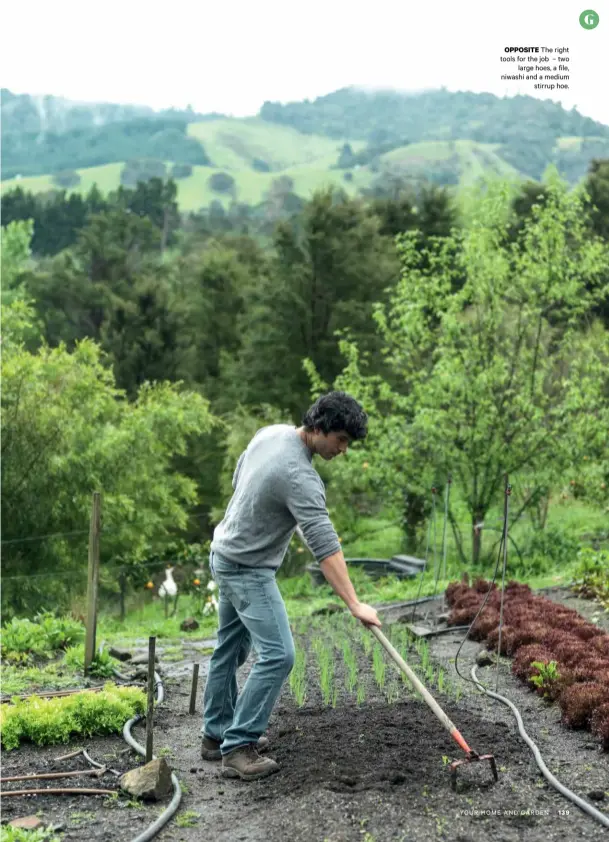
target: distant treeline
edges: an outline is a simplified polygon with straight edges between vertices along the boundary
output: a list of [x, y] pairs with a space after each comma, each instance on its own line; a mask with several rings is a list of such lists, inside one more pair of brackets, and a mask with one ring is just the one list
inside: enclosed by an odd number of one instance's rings
[[187, 124], [184, 120], [166, 119], [162, 120], [140, 117], [124, 122], [114, 122], [103, 126], [75, 129], [62, 133], [47, 133], [41, 136], [38, 132], [23, 133], [2, 131], [2, 179], [10, 179], [17, 175], [31, 176], [90, 167], [137, 158], [169, 160], [176, 163], [207, 166], [212, 164], [202, 144], [194, 138], [187, 135]]
[[[609, 127], [581, 115], [574, 109], [566, 111], [560, 104], [527, 96], [506, 97], [468, 92], [450, 92], [445, 89], [410, 95], [391, 91], [370, 93], [352, 88], [345, 88], [311, 101], [287, 103], [264, 102], [259, 117], [270, 122], [286, 125], [308, 134], [321, 134], [336, 138], [366, 139], [372, 148], [390, 145], [399, 146], [406, 137], [411, 143], [429, 141], [472, 140], [480, 143], [499, 144], [497, 152], [505, 161], [530, 178], [540, 179], [547, 164], [554, 163], [565, 178], [571, 183], [583, 177], [592, 158], [609, 157]], [[583, 138], [583, 143], [576, 143], [565, 149], [557, 148], [557, 138]]]

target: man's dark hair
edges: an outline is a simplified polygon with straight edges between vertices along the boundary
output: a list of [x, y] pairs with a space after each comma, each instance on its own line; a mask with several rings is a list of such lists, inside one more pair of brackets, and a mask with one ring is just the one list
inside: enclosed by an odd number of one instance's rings
[[354, 398], [342, 391], [333, 391], [325, 395], [320, 396], [316, 401], [302, 417], [302, 424], [307, 432], [320, 431], [325, 434], [345, 430], [353, 440], [365, 439], [367, 433], [367, 426], [368, 416], [362, 407]]

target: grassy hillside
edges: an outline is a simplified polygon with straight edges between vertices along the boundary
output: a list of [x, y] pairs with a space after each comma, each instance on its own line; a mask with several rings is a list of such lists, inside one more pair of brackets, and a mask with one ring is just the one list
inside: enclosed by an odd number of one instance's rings
[[[321, 166], [300, 165], [285, 169], [281, 173], [294, 179], [294, 192], [305, 198], [311, 195], [315, 189], [332, 184], [343, 187], [351, 196], [370, 184], [371, 174], [363, 169], [355, 174], [351, 183], [344, 182], [342, 170], [329, 170]], [[209, 178], [214, 172], [227, 171], [214, 168], [194, 166], [192, 176], [177, 181], [179, 207], [184, 212], [195, 211], [210, 204], [214, 200], [218, 200], [227, 207], [231, 200], [228, 195], [214, 192], [209, 186]], [[262, 202], [277, 173], [259, 173], [247, 169], [231, 171], [237, 186], [237, 201], [253, 205]], [[82, 179], [80, 185], [67, 191], [85, 194], [95, 182], [104, 194], [119, 187], [122, 164], [110, 164], [77, 171]], [[19, 186], [26, 191], [39, 192], [55, 189], [51, 176], [33, 176], [1, 183], [1, 193]], [[170, 166], [172, 162], [165, 162]]]
[[[273, 172], [283, 171], [292, 166], [303, 164], [326, 168], [336, 162], [343, 141], [315, 135], [305, 135], [290, 127], [270, 124], [257, 118], [227, 119], [193, 123], [188, 126], [188, 134], [202, 142], [215, 167], [226, 170], [240, 170], [253, 167], [254, 160], [258, 159], [267, 163]], [[365, 141], [355, 141], [352, 146], [356, 152], [365, 146]]]
[[469, 184], [488, 172], [507, 177], [520, 177], [519, 172], [500, 157], [496, 151], [500, 144], [485, 144], [467, 140], [459, 141], [428, 141], [397, 148], [381, 156], [381, 161], [395, 171], [402, 172], [406, 175], [425, 175], [425, 171], [433, 164], [443, 163], [455, 167], [459, 174], [459, 183], [463, 185]]
[[[178, 180], [178, 200], [182, 212], [194, 211], [207, 206], [215, 199], [227, 206], [231, 200], [229, 195], [214, 192], [209, 185], [211, 174], [228, 171], [236, 181], [236, 200], [252, 205], [262, 202], [275, 177], [286, 175], [294, 179], [294, 191], [303, 198], [309, 197], [315, 189], [329, 185], [338, 185], [352, 196], [374, 184], [380, 168], [415, 178], [428, 177], [441, 183], [443, 174], [451, 176], [445, 183], [470, 184], [486, 172], [519, 178], [521, 174], [501, 157], [499, 144], [477, 142], [472, 140], [424, 141], [397, 148], [380, 155], [374, 166], [359, 166], [351, 170], [352, 181], [345, 181], [345, 170], [332, 169], [346, 140], [301, 133], [292, 127], [268, 122], [257, 118], [221, 118], [188, 124], [188, 135], [202, 143], [214, 167], [194, 166], [191, 177]], [[113, 163], [79, 170], [82, 182], [70, 192], [87, 193], [95, 182], [104, 194], [119, 187], [122, 163]], [[33, 193], [54, 189], [51, 175], [42, 175], [2, 181], [1, 192], [18, 186]], [[564, 154], [579, 148], [583, 139], [573, 136], [557, 138], [556, 148]], [[350, 140], [352, 151], [358, 154], [366, 145], [364, 141]], [[269, 172], [257, 171], [266, 166]], [[166, 161], [169, 170], [173, 162]]]

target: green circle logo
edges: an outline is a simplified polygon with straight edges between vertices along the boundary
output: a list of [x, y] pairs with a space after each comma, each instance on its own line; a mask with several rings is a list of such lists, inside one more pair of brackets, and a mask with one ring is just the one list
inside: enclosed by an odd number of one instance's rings
[[580, 14], [579, 21], [582, 27], [588, 30], [594, 29], [599, 23], [599, 14], [592, 10], [585, 10]]

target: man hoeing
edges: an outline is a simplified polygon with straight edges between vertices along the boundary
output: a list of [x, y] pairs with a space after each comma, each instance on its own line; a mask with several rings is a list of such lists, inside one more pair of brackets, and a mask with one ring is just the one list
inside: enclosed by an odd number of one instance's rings
[[[375, 609], [359, 601], [350, 580], [338, 537], [327, 512], [324, 484], [311, 462], [315, 453], [327, 461], [346, 451], [351, 442], [367, 436], [367, 415], [357, 401], [345, 393], [335, 391], [320, 397], [303, 417], [301, 427], [278, 423], [259, 429], [238, 460], [232, 482], [234, 492], [221, 522], [215, 527], [210, 554], [210, 570], [219, 590], [217, 644], [212, 656], [204, 694], [202, 759], [222, 761], [222, 775], [251, 781], [279, 771], [277, 762], [260, 754], [268, 747], [268, 739], [263, 736], [284, 682], [294, 665], [294, 645], [285, 606], [275, 578], [296, 528], [321, 566], [324, 576], [355, 618], [368, 625], [381, 625]], [[240, 693], [236, 681], [236, 669], [247, 660], [252, 643], [258, 656]]]

